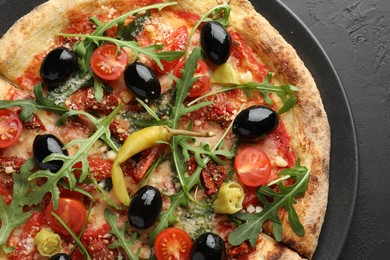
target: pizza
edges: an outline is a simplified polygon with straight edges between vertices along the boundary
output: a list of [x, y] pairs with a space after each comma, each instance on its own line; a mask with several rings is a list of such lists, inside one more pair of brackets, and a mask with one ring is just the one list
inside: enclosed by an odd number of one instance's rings
[[179, 0], [175, 2], [158, 0], [49, 0], [19, 20], [0, 40], [0, 195], [0, 257], [7, 259], [311, 259], [315, 251], [327, 207], [330, 142], [329, 126], [320, 95], [313, 78], [295, 51], [247, 0]]

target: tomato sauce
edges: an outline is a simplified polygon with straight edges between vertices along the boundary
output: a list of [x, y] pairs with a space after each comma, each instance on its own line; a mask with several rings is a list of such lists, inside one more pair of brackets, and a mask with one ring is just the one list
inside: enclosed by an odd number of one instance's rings
[[232, 55], [237, 58], [240, 66], [243, 70], [247, 70], [251, 71], [252, 75], [256, 81], [261, 82], [264, 80], [267, 71], [265, 66], [259, 63], [257, 59], [254, 57], [253, 52], [249, 46], [247, 45], [242, 37], [239, 33], [234, 31], [229, 31], [232, 38]]

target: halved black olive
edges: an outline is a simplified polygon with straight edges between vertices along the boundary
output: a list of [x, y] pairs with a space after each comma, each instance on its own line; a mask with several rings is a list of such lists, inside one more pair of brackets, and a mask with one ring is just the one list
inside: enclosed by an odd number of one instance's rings
[[137, 97], [143, 100], [152, 100], [160, 97], [161, 91], [161, 86], [158, 78], [151, 68], [142, 63], [138, 62], [134, 62], [126, 67], [124, 74], [124, 77], [126, 85], [134, 94]]
[[56, 254], [50, 257], [49, 260], [71, 260], [72, 258], [68, 255], [64, 253], [60, 253]]
[[150, 186], [144, 186], [137, 191], [131, 201], [128, 212], [128, 217], [130, 225], [135, 228], [143, 230], [148, 228], [152, 226], [155, 222], [161, 212], [162, 206], [162, 197], [160, 192], [157, 188]]
[[78, 63], [77, 58], [74, 52], [64, 47], [58, 47], [49, 52], [44, 59], [41, 65], [40, 70], [40, 75], [44, 83], [50, 88], [54, 88], [65, 82], [76, 68]]
[[233, 133], [245, 139], [251, 140], [255, 140], [260, 138], [273, 131], [278, 125], [279, 120], [276, 112], [270, 108], [263, 106], [252, 106], [240, 112], [235, 119], [233, 125]]
[[57, 160], [50, 161], [44, 163], [43, 160], [48, 156], [54, 153], [68, 155], [68, 151], [63, 149], [63, 143], [55, 136], [51, 134], [47, 134], [43, 135], [37, 135], [34, 140], [33, 145], [33, 157], [39, 168], [45, 170], [50, 170], [53, 174], [59, 171], [63, 164], [63, 161]]
[[217, 65], [221, 65], [227, 61], [230, 55], [231, 51], [232, 40], [230, 35], [222, 24], [217, 22], [213, 21], [205, 23], [201, 30], [201, 34], [200, 38], [202, 51], [206, 58], [212, 62]]
[[219, 260], [225, 258], [225, 245], [223, 239], [219, 235], [209, 232], [200, 235], [194, 242], [190, 254], [190, 260], [204, 260], [208, 259]]

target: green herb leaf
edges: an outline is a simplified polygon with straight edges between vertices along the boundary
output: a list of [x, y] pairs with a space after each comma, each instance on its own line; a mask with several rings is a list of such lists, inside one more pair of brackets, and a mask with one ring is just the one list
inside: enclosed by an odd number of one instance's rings
[[262, 83], [255, 82], [251, 82], [224, 87], [216, 91], [211, 92], [207, 94], [196, 99], [189, 103], [189, 106], [207, 97], [223, 92], [232, 91], [230, 90], [240, 89], [244, 91], [250, 99], [252, 94], [251, 92], [252, 90], [259, 91], [262, 95], [264, 97], [265, 101], [268, 105], [273, 105], [273, 102], [269, 95], [274, 92], [280, 98], [284, 105], [278, 110], [278, 114], [284, 113], [290, 110], [294, 106], [296, 102], [296, 98], [294, 92], [299, 91], [296, 87], [289, 84], [278, 86], [272, 85], [271, 81], [272, 77], [272, 73], [268, 72], [266, 77]]
[[56, 105], [54, 102], [43, 95], [42, 87], [41, 83], [34, 86], [34, 92], [37, 100], [0, 100], [0, 109], [13, 107], [18, 106], [23, 109], [19, 116], [24, 122], [28, 122], [33, 118], [35, 110], [44, 110], [52, 112], [61, 115], [69, 111], [67, 108], [60, 106]]
[[163, 66], [160, 60], [166, 60], [170, 61], [175, 60], [181, 57], [184, 53], [179, 51], [157, 52], [157, 50], [161, 50], [163, 46], [159, 44], [156, 44], [144, 47], [141, 47], [138, 42], [134, 41], [125, 41], [105, 36], [99, 36], [79, 34], [59, 34], [60, 36], [69, 37], [78, 37], [91, 40], [98, 43], [103, 42], [108, 42], [112, 43], [116, 45], [118, 49], [122, 47], [126, 47], [132, 50], [138, 60], [140, 54], [143, 54], [154, 60], [159, 67], [163, 70]]
[[[93, 51], [98, 47], [101, 42], [106, 40], [99, 40], [98, 38], [104, 35], [105, 31], [117, 25], [120, 32], [123, 28], [123, 25], [127, 17], [145, 11], [153, 9], [157, 9], [161, 11], [163, 8], [177, 4], [177, 2], [169, 2], [167, 3], [161, 3], [147, 6], [135, 9], [120, 16], [106, 23], [102, 23], [100, 20], [95, 17], [91, 17], [91, 21], [95, 23], [98, 27], [93, 31], [89, 37], [83, 37], [84, 35], [77, 35], [73, 37], [79, 37], [85, 39], [81, 41], [76, 43], [73, 48], [75, 52], [78, 57], [78, 61], [80, 70], [80, 74], [82, 77], [87, 74], [90, 70], [90, 63]], [[59, 34], [59, 36], [72, 37], [71, 35], [67, 34]], [[138, 55], [137, 50], [132, 50]], [[105, 37], [103, 38], [114, 39], [109, 37]], [[161, 63], [156, 63], [160, 66]]]
[[28, 178], [32, 169], [34, 168], [34, 163], [32, 159], [26, 161], [22, 166], [19, 174], [15, 173], [12, 174], [14, 182], [13, 191], [13, 195], [11, 203], [8, 206], [1, 197], [0, 200], [0, 216], [1, 220], [0, 235], [0, 244], [5, 252], [8, 253], [12, 252], [13, 248], [7, 247], [6, 244], [10, 235], [15, 228], [21, 225], [27, 221], [31, 215], [33, 211], [24, 212], [23, 207], [24, 203], [22, 202], [28, 192], [30, 188]]
[[[77, 162], [81, 162], [83, 167], [82, 171], [81, 180], [85, 178], [88, 171], [88, 151], [98, 139], [108, 138], [110, 133], [109, 126], [113, 119], [120, 110], [121, 106], [118, 106], [111, 114], [106, 117], [93, 121], [97, 126], [97, 130], [92, 136], [87, 139], [74, 140], [65, 145], [64, 150], [72, 146], [77, 146], [79, 147], [76, 153], [71, 156], [66, 156], [62, 154], [52, 154], [45, 158], [44, 162], [55, 160], [63, 161], [63, 165], [59, 171], [54, 174], [47, 170], [40, 170], [32, 174], [28, 179], [31, 180], [38, 178], [45, 178], [46, 182], [39, 187], [34, 183], [32, 190], [29, 194], [29, 196], [23, 199], [22, 202], [27, 205], [37, 205], [48, 191], [52, 194], [52, 200], [54, 208], [57, 209], [60, 192], [57, 185], [60, 180], [65, 177], [69, 182], [69, 186], [71, 190], [75, 188], [76, 180], [73, 174], [73, 167]], [[93, 117], [87, 113], [78, 111], [70, 111], [67, 115], [71, 115], [75, 113], [82, 113], [92, 119]]]
[[131, 237], [127, 241], [125, 231], [126, 233], [126, 229], [127, 221], [123, 224], [122, 228], [118, 228], [117, 223], [117, 219], [115, 215], [110, 210], [106, 208], [104, 212], [105, 213], [105, 217], [107, 221], [110, 225], [111, 226], [111, 230], [110, 232], [115, 235], [118, 239], [118, 242], [110, 245], [109, 248], [115, 248], [122, 247], [125, 251], [130, 259], [134, 260], [138, 260], [141, 249], [139, 248], [137, 253], [135, 254], [132, 250], [132, 246], [134, 242], [137, 237], [137, 233], [133, 233]]
[[91, 258], [87, 250], [79, 238], [74, 232], [61, 218], [61, 217], [57, 215], [53, 210], [51, 213], [51, 214], [68, 232], [75, 241], [81, 252], [86, 256], [87, 260], [90, 260]]
[[[267, 186], [261, 186], [257, 191], [257, 196], [264, 204], [263, 210], [259, 213], [252, 214], [248, 213], [239, 213], [234, 215], [235, 218], [244, 222], [237, 227], [233, 232], [231, 232], [228, 238], [229, 243], [235, 246], [239, 245], [248, 239], [252, 247], [255, 247], [260, 231], [261, 233], [262, 224], [269, 219], [273, 224], [273, 230], [276, 241], [281, 241], [282, 235], [282, 225], [278, 213], [279, 209], [283, 207], [287, 211], [290, 224], [296, 234], [302, 237], [305, 233], [304, 228], [300, 222], [297, 213], [292, 205], [297, 203], [295, 198], [303, 195], [307, 189], [309, 178], [310, 169], [300, 165], [300, 160], [298, 159], [294, 168], [287, 169], [280, 171], [279, 175], [289, 175], [296, 182], [290, 186], [285, 186], [282, 181], [278, 181], [278, 186], [279, 192], [275, 191]], [[266, 196], [274, 198], [272, 202], [268, 202]]]
[[98, 103], [101, 103], [103, 98], [104, 92], [104, 85], [100, 78], [96, 75], [94, 73], [93, 77], [94, 81], [94, 94], [96, 99]]
[[118, 35], [120, 39], [128, 41], [132, 41], [136, 40], [136, 36], [142, 31], [144, 22], [148, 20], [151, 14], [151, 13], [148, 9], [148, 11], [141, 15], [136, 16], [134, 20], [119, 30], [118, 31]]

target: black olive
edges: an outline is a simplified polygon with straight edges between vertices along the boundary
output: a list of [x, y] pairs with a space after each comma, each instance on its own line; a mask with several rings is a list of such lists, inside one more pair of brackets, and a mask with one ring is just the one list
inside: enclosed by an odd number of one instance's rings
[[77, 58], [74, 52], [64, 47], [58, 47], [49, 52], [44, 59], [41, 65], [40, 70], [40, 75], [44, 83], [50, 88], [54, 88], [65, 82], [77, 67]]
[[68, 255], [64, 253], [60, 253], [56, 254], [50, 257], [49, 260], [71, 260], [72, 258]]
[[37, 135], [34, 140], [33, 145], [33, 157], [39, 168], [45, 170], [49, 170], [54, 173], [58, 172], [58, 170], [63, 166], [63, 162], [59, 160], [55, 160], [43, 163], [43, 160], [48, 156], [54, 153], [68, 155], [68, 151], [63, 149], [63, 143], [55, 136], [51, 134], [46, 134], [44, 135]]
[[152, 100], [160, 97], [161, 91], [161, 86], [158, 78], [151, 68], [142, 63], [138, 62], [134, 62], [126, 67], [124, 74], [124, 77], [126, 85], [134, 94], [137, 97], [143, 100]]
[[200, 235], [194, 242], [190, 254], [190, 260], [204, 260], [211, 259], [216, 260], [223, 259], [225, 255], [225, 245], [223, 239], [219, 235], [209, 232]]
[[200, 39], [201, 41], [201, 46], [203, 54], [212, 62], [215, 64], [220, 65], [226, 62], [230, 56], [231, 50], [232, 40], [230, 35], [222, 24], [212, 21], [213, 22], [208, 22], [202, 27]]
[[273, 131], [278, 125], [279, 120], [276, 112], [268, 107], [262, 106], [252, 106], [240, 112], [235, 119], [233, 125], [233, 133], [245, 139], [251, 140], [255, 140], [260, 138]]
[[137, 191], [131, 201], [128, 212], [128, 216], [129, 222], [132, 227], [137, 228], [143, 230], [148, 228], [152, 226], [161, 212], [162, 206], [162, 197], [160, 192], [157, 188], [150, 186], [144, 186]]

